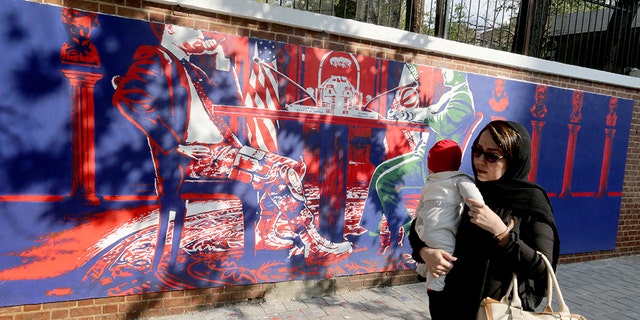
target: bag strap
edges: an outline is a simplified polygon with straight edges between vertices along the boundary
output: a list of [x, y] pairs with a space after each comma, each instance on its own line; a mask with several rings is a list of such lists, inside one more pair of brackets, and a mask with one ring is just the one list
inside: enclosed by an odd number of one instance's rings
[[[512, 280], [508, 289], [505, 294], [501, 300], [502, 303], [506, 303], [510, 305], [512, 307], [521, 309], [522, 308], [521, 304], [521, 300], [518, 293], [518, 284], [517, 277], [516, 273], [512, 273]], [[511, 296], [511, 300], [509, 300], [510, 295]]]
[[540, 252], [537, 252], [545, 264], [546, 265], [548, 282], [547, 293], [547, 300], [545, 308], [545, 311], [553, 311], [551, 304], [553, 295], [552, 294], [554, 288], [557, 296], [558, 304], [558, 312], [564, 316], [566, 315], [567, 317], [571, 314], [569, 309], [565, 302], [558, 283], [556, 276], [554, 272], [551, 264], [546, 256]]
[[[555, 290], [558, 302], [558, 312], [561, 316], [562, 319], [570, 319], [571, 315], [570, 311], [565, 302], [556, 277], [551, 264], [544, 254], [537, 252], [545, 264], [547, 272], [547, 301], [544, 310], [546, 312], [553, 312], [552, 305], [553, 291]], [[509, 288], [504, 296], [502, 297], [501, 302], [509, 304], [512, 309], [522, 309], [522, 303], [518, 293], [518, 282], [516, 273], [513, 273], [511, 282]], [[508, 299], [510, 295], [512, 299]]]

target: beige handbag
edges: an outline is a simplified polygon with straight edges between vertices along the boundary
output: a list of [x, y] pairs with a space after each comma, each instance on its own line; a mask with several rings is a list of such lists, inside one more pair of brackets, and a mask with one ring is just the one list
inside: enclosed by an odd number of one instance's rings
[[[485, 298], [481, 303], [477, 315], [477, 320], [509, 320], [513, 319], [532, 320], [587, 320], [581, 315], [571, 314], [568, 307], [565, 303], [556, 277], [551, 265], [547, 258], [542, 253], [538, 252], [546, 266], [548, 277], [547, 296], [546, 305], [542, 312], [523, 311], [518, 291], [517, 275], [514, 273], [509, 289], [505, 295], [500, 301], [490, 298]], [[554, 311], [551, 305], [554, 288], [557, 295], [558, 305], [558, 311]]]

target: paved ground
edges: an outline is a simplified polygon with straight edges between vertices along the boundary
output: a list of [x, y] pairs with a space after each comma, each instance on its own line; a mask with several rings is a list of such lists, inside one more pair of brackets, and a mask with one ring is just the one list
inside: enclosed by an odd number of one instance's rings
[[[282, 301], [270, 300], [252, 304], [244, 303], [177, 316], [146, 318], [152, 320], [212, 320], [235, 319], [265, 319], [274, 320], [297, 319], [365, 319], [430, 319], [428, 311], [428, 301], [423, 282], [404, 285], [356, 291], [322, 298], [313, 298], [296, 301]], [[591, 320], [640, 320], [640, 255], [560, 265], [556, 273], [566, 302], [572, 313], [580, 314]]]

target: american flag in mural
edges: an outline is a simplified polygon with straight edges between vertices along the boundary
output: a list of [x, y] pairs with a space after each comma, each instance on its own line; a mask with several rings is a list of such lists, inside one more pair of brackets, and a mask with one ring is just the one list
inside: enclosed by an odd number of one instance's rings
[[[276, 58], [276, 47], [274, 42], [263, 40], [257, 40], [253, 47], [252, 66], [245, 92], [244, 102], [246, 106], [262, 109], [277, 110], [279, 108], [278, 80], [276, 74], [272, 71], [277, 69]], [[249, 129], [248, 137], [250, 146], [277, 153], [277, 120], [253, 118], [248, 118], [247, 122]]]

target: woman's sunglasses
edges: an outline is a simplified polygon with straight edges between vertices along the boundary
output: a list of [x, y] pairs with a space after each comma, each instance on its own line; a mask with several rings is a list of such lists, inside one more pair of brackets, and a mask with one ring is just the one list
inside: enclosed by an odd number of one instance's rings
[[484, 151], [484, 150], [477, 146], [472, 146], [471, 150], [474, 158], [478, 158], [482, 155], [487, 162], [490, 163], [494, 163], [499, 160], [505, 157], [488, 151]]

